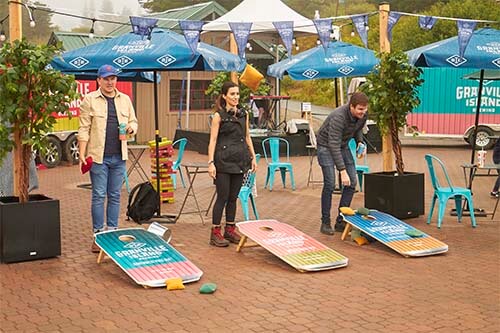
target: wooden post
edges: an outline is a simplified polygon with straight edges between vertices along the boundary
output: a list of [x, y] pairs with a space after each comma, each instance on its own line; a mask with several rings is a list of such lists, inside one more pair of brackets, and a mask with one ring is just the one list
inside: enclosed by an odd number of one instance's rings
[[[230, 52], [237, 55], [238, 53], [237, 45], [233, 33], [230, 33]], [[231, 81], [237, 84], [238, 84], [238, 76], [237, 72], [231, 72], [230, 79], [231, 77]]]
[[[390, 7], [389, 3], [382, 2], [379, 6], [379, 21], [380, 39], [379, 43], [380, 47], [380, 52], [390, 52], [390, 43], [387, 32], [389, 11], [390, 11]], [[390, 171], [394, 170], [394, 166], [392, 148], [392, 139], [390, 133], [386, 133], [382, 138], [382, 149], [383, 167], [383, 171]]]
[[[13, 167], [14, 173], [13, 192], [14, 196], [19, 196], [19, 192], [21, 187], [22, 161], [23, 157], [22, 150], [22, 146], [21, 133], [16, 123], [12, 125], [14, 125], [14, 133], [13, 138], [15, 145], [13, 153]], [[16, 40], [20, 40], [22, 37], [22, 8], [21, 4], [10, 2], [9, 5], [9, 34], [10, 42], [12, 43]]]

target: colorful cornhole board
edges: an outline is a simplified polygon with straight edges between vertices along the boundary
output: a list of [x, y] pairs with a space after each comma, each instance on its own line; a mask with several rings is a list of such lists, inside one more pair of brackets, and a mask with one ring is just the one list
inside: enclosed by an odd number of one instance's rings
[[130, 277], [137, 283], [145, 287], [164, 287], [167, 279], [180, 277], [184, 283], [198, 281], [201, 277], [203, 272], [161, 237], [156, 234], [147, 231], [141, 228], [131, 228], [103, 232], [95, 234], [95, 242], [101, 249], [97, 261], [98, 265], [102, 260], [105, 254], [108, 256]]
[[[404, 256], [411, 257], [428, 256], [443, 253], [448, 251], [448, 245], [424, 233], [417, 229], [386, 213], [375, 210], [371, 210], [368, 216], [357, 214], [349, 216], [342, 214], [343, 218], [347, 223], [341, 238], [343, 241], [349, 232], [351, 225], [355, 227]], [[410, 233], [415, 230], [420, 231], [421, 236], [417, 237], [410, 237], [406, 232]]]
[[[279, 222], [275, 220], [257, 220], [251, 221], [240, 222], [236, 224], [240, 233], [243, 235], [237, 249], [238, 253], [244, 247], [255, 246], [260, 245], [299, 271], [316, 271], [333, 269], [347, 266], [349, 259], [293, 227], [287, 224]], [[245, 245], [248, 238], [254, 241], [256, 244]]]

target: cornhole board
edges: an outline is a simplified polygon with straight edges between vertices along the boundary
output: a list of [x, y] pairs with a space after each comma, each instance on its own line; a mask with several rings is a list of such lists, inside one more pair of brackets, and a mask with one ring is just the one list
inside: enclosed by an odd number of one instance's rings
[[103, 232], [95, 234], [95, 242], [101, 249], [97, 261], [98, 265], [102, 261], [104, 254], [108, 256], [131, 278], [138, 284], [147, 287], [164, 287], [166, 279], [180, 277], [186, 283], [197, 281], [201, 278], [203, 272], [165, 240], [158, 235], [140, 228], [129, 228]]
[[412, 237], [404, 233], [408, 230], [419, 230], [386, 213], [375, 210], [370, 210], [368, 217], [357, 214], [349, 216], [341, 214], [346, 222], [346, 226], [342, 235], [341, 239], [344, 240], [349, 232], [351, 225], [355, 227], [404, 256], [411, 257], [428, 256], [443, 253], [448, 251], [448, 245], [422, 232], [422, 236], [418, 237]]
[[[250, 221], [240, 222], [236, 224], [241, 234], [243, 235], [237, 249], [238, 253], [243, 247], [260, 245], [299, 271], [316, 271], [333, 269], [347, 266], [349, 259], [307, 235], [290, 225], [273, 220], [257, 220]], [[256, 244], [245, 245], [248, 238], [254, 241]]]

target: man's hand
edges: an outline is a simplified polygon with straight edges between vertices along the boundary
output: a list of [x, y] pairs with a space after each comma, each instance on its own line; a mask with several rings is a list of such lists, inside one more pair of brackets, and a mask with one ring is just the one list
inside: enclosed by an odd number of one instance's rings
[[366, 147], [364, 143], [360, 142], [359, 142], [356, 149], [356, 154], [358, 159], [363, 158], [365, 156], [366, 152]]
[[347, 169], [344, 169], [340, 171], [340, 173], [341, 181], [343, 186], [350, 186], [351, 184], [349, 176], [346, 170]]
[[134, 131], [132, 127], [128, 124], [126, 126], [126, 133], [129, 134], [133, 134]]

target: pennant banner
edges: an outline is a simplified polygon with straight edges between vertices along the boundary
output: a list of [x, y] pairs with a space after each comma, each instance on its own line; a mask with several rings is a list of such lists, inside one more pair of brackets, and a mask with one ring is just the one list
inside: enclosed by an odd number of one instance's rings
[[241, 59], [245, 57], [245, 50], [248, 40], [252, 24], [253, 23], [241, 22], [229, 22], [229, 25], [231, 29], [237, 44], [238, 49], [238, 53]]
[[283, 42], [286, 49], [287, 49], [288, 57], [290, 58], [292, 54], [293, 34], [293, 21], [281, 21], [279, 22], [273, 22], [273, 24], [275, 28], [278, 32]]
[[197, 48], [199, 40], [200, 32], [204, 23], [202, 21], [184, 20], [180, 20], [179, 23], [180, 27], [182, 30], [187, 43], [193, 52], [196, 53]]
[[314, 23], [320, 39], [321, 43], [325, 49], [329, 47], [328, 46], [330, 41], [330, 35], [332, 31], [332, 20], [331, 18], [328, 18], [324, 19], [317, 19], [313, 20]]
[[353, 24], [355, 27], [365, 47], [367, 47], [368, 40], [367, 37], [367, 30], [368, 16], [366, 15], [357, 15], [351, 17]]
[[130, 16], [131, 26], [132, 24], [133, 33], [136, 34], [141, 35], [144, 39], [144, 35], [150, 37], [151, 33], [153, 29], [156, 25], [158, 21], [158, 19], [152, 18], [138, 17], [134, 16]]
[[388, 21], [388, 25], [387, 29], [388, 37], [389, 41], [392, 41], [392, 30], [398, 21], [401, 15], [400, 13], [394, 12], [390, 12], [389, 14]]
[[431, 30], [436, 22], [437, 22], [437, 18], [432, 16], [419, 16], [419, 27], [425, 30]]
[[477, 22], [473, 21], [463, 21], [459, 20], [457, 21], [458, 33], [459, 51], [459, 55], [462, 59], [463, 58], [465, 51], [466, 48], [472, 36], [473, 32], [475, 29]]

